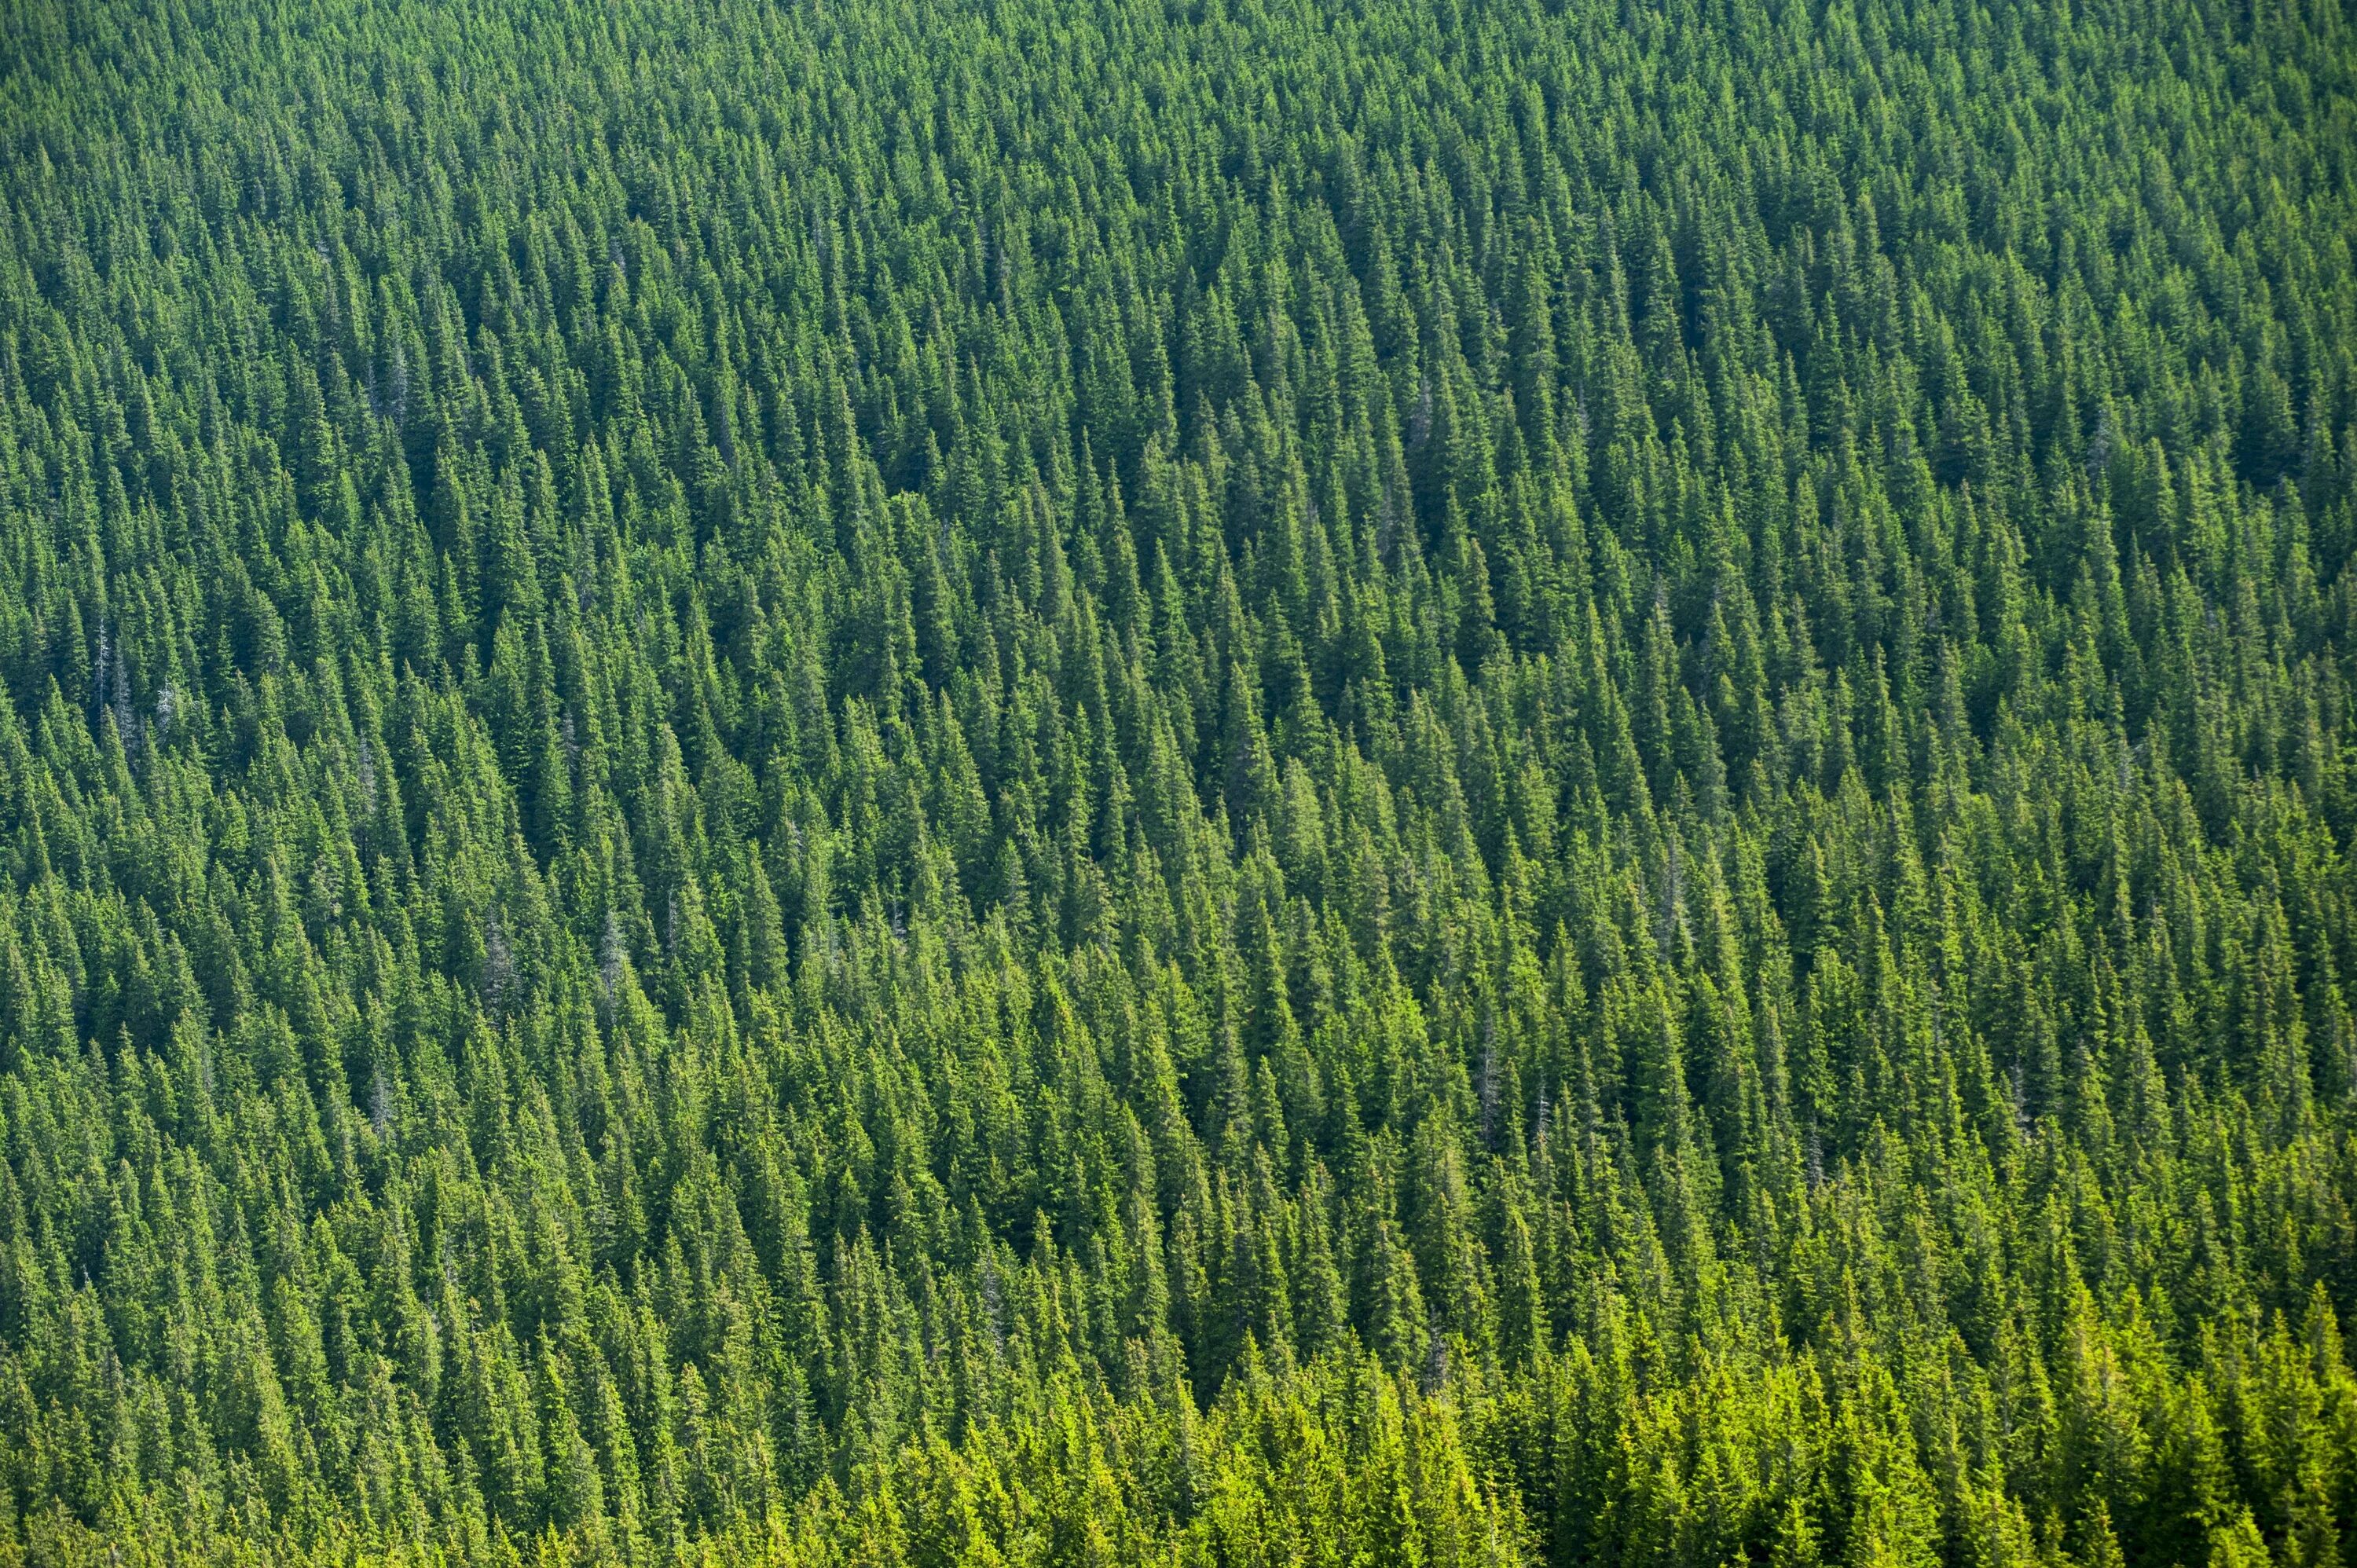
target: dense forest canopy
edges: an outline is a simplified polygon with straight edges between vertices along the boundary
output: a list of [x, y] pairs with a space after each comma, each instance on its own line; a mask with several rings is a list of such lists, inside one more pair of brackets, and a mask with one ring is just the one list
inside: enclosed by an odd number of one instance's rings
[[0, 31], [0, 1563], [1078, 1563], [2313, 1568], [2357, 1563], [2357, 21], [2339, 0], [21, 0]]

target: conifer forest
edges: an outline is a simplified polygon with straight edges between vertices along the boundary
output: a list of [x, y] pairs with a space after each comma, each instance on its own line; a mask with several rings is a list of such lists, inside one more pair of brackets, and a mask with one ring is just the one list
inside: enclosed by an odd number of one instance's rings
[[0, 6], [0, 1568], [1152, 1565], [1172, 1568], [2357, 1568], [2357, 90], [2352, 0], [20, 0]]

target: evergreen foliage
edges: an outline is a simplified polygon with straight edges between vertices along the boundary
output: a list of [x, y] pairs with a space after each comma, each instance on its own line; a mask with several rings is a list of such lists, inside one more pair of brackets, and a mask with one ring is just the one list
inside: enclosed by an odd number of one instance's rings
[[0, 25], [0, 1563], [1531, 1563], [1953, 1568], [2357, 1563], [2357, 27], [2340, 0], [21, 0]]

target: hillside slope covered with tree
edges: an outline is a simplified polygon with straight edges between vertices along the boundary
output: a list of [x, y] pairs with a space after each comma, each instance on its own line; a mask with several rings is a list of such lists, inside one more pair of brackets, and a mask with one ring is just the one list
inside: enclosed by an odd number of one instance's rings
[[623, 0], [26, 0], [0, 27], [0, 1563], [1416, 1563], [1899, 1568], [2357, 1563], [2357, 27], [2341, 0], [727, 0], [697, 7]]

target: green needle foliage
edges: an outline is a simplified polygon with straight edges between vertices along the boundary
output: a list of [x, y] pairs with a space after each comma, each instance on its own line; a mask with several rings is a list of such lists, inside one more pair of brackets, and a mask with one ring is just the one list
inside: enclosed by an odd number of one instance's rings
[[2357, 20], [2335, 0], [23, 0], [0, 14], [0, 1564], [1658, 1564], [1664, 1568], [2339, 1568], [2357, 1562]]

